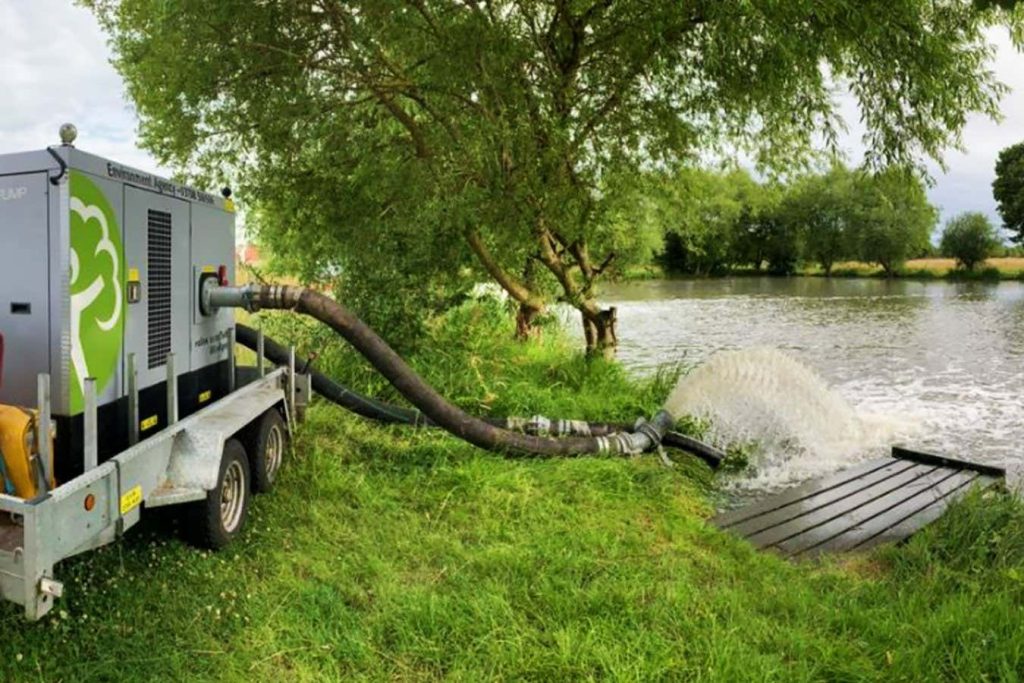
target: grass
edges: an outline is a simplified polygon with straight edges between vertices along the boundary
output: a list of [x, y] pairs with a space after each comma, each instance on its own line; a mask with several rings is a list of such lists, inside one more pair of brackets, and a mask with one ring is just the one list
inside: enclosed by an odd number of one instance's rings
[[[909, 544], [861, 556], [799, 566], [761, 553], [707, 525], [710, 473], [695, 462], [670, 471], [649, 458], [506, 461], [440, 434], [374, 426], [327, 406], [316, 406], [301, 430], [276, 492], [257, 499], [246, 535], [224, 553], [200, 553], [182, 544], [152, 519], [116, 545], [65, 562], [57, 569], [68, 590], [57, 611], [38, 624], [26, 624], [13, 606], [1, 612], [0, 679], [7, 681], [156, 680], [565, 680], [1006, 680], [1024, 668], [1024, 627], [1018, 608], [1024, 598], [1024, 509], [1008, 496], [975, 495]], [[659, 402], [674, 372], [636, 384], [612, 364], [586, 365], [554, 333], [527, 350], [507, 342], [507, 331], [488, 310], [465, 308], [439, 326], [413, 361], [468, 407], [520, 410], [530, 401], [549, 413], [615, 420], [648, 411]], [[317, 362], [355, 380], [363, 373], [334, 351]]]

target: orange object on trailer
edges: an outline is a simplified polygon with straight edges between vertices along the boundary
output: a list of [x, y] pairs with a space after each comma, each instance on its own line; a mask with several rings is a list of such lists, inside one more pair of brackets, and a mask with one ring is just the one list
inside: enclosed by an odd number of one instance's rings
[[[37, 444], [37, 411], [0, 404], [0, 456], [2, 456], [3, 472], [2, 492], [25, 499], [31, 499], [39, 493], [39, 483], [42, 479]], [[51, 476], [50, 487], [55, 484]]]

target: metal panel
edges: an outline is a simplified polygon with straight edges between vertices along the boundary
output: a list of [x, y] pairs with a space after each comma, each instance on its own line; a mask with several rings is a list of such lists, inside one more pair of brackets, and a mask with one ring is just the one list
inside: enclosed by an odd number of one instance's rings
[[[170, 233], [170, 349], [180, 358], [188, 358], [189, 331], [188, 318], [191, 311], [189, 280], [189, 238], [190, 210], [187, 202], [125, 185], [124, 196], [125, 251], [128, 269], [138, 269], [142, 284], [140, 303], [128, 305], [125, 336], [125, 353], [136, 353], [139, 390], [163, 382], [166, 378], [163, 359], [158, 359], [156, 364], [141, 359], [148, 359], [151, 345], [157, 353], [167, 346], [160, 346], [161, 339], [151, 339], [150, 319], [151, 304], [162, 304], [151, 299], [166, 295], [166, 263], [161, 252], [164, 245], [151, 245], [150, 236], [151, 216], [156, 215], [162, 222], [169, 215], [171, 224]], [[166, 321], [161, 320], [154, 332], [162, 335]], [[179, 362], [178, 373], [186, 372], [190, 368]], [[151, 253], [160, 257], [156, 263], [149, 263]], [[149, 416], [140, 415], [142, 421]]]
[[191, 369], [195, 370], [228, 359], [229, 334], [234, 324], [234, 309], [221, 309], [211, 316], [203, 316], [199, 310], [199, 281], [204, 271], [216, 270], [222, 265], [226, 267], [229, 282], [235, 282], [235, 236], [234, 215], [206, 205], [194, 204], [192, 210], [191, 249], [192, 281]]
[[49, 346], [46, 341], [50, 338], [49, 277], [49, 185], [45, 172], [33, 174], [0, 176], [0, 334], [4, 335], [5, 349], [4, 375], [0, 390], [0, 402], [31, 407], [35, 403], [37, 374], [50, 372]]
[[[123, 377], [120, 356], [123, 345], [123, 322], [125, 314], [122, 285], [124, 276], [123, 249], [117, 246], [119, 240], [123, 246], [123, 196], [120, 184], [71, 169], [51, 193], [59, 197], [55, 213], [51, 203], [51, 327], [60, 329], [59, 334], [51, 333], [51, 352], [53, 409], [54, 415], [73, 415], [81, 412], [85, 376], [97, 378], [98, 405], [104, 405], [121, 397], [123, 389]], [[120, 305], [114, 304], [109, 292], [120, 298]], [[98, 272], [93, 269], [98, 262], [102, 263]], [[84, 264], [93, 261], [93, 267]]]
[[[176, 441], [171, 460], [167, 468], [167, 487], [174, 489], [197, 489], [210, 490], [216, 485], [224, 442], [259, 416], [286, 399], [280, 387], [261, 380], [243, 388], [200, 413], [205, 417], [200, 421], [188, 421], [189, 426]], [[244, 399], [237, 399], [238, 395], [244, 395]]]
[[[108, 159], [91, 154], [78, 147], [62, 147], [55, 148], [56, 152], [67, 159], [69, 166], [85, 171], [99, 177], [109, 178], [117, 182], [147, 190], [171, 198], [175, 198], [199, 205], [205, 205], [221, 211], [226, 211], [227, 202], [219, 195], [205, 192], [169, 180], [146, 171], [127, 166]], [[3, 157], [0, 157], [0, 169], [3, 168]]]

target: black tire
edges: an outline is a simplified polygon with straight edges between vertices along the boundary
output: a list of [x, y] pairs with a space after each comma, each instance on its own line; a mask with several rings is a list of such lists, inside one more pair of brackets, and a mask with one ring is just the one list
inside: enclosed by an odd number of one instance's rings
[[217, 550], [224, 547], [237, 537], [245, 526], [249, 507], [251, 481], [249, 463], [244, 447], [237, 439], [230, 439], [225, 443], [219, 471], [217, 486], [207, 493], [206, 499], [194, 503], [185, 517], [185, 531], [188, 541], [200, 547]]
[[257, 425], [251, 453], [250, 465], [252, 476], [252, 490], [256, 493], [267, 493], [272, 489], [278, 475], [288, 447], [288, 430], [286, 422], [276, 408], [270, 408], [259, 420]]

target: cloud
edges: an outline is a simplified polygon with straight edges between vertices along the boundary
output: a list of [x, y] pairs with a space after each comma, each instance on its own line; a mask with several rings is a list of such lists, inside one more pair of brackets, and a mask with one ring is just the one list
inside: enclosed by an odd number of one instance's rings
[[[991, 189], [996, 159], [1000, 150], [1009, 145], [1024, 140], [1024, 56], [1015, 49], [1006, 30], [1002, 28], [988, 29], [987, 38], [997, 51], [990, 67], [998, 79], [1011, 89], [999, 103], [1004, 119], [1000, 123], [980, 114], [970, 115], [962, 136], [965, 153], [954, 149], [947, 150], [944, 159], [947, 169], [945, 173], [936, 163], [929, 163], [928, 167], [936, 183], [929, 190], [930, 199], [940, 209], [943, 221], [963, 211], [979, 211], [987, 214], [996, 225], [1001, 225]], [[864, 130], [859, 121], [859, 111], [855, 99], [848, 93], [839, 98], [841, 111], [849, 127], [849, 133], [841, 137], [841, 145], [850, 152], [850, 160], [858, 160], [863, 156], [864, 146], [861, 140]]]
[[147, 153], [135, 145], [137, 122], [133, 107], [125, 98], [123, 81], [110, 64], [110, 51], [95, 18], [85, 9], [71, 5], [70, 0], [0, 0], [0, 45], [4, 46], [3, 66], [0, 70], [0, 153], [40, 148], [59, 142], [58, 131], [61, 124], [69, 120], [78, 126], [80, 146], [91, 152], [116, 159], [123, 163], [166, 174]]

